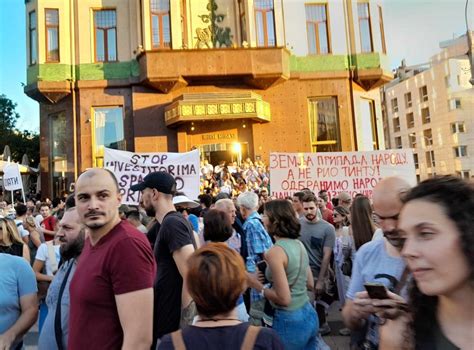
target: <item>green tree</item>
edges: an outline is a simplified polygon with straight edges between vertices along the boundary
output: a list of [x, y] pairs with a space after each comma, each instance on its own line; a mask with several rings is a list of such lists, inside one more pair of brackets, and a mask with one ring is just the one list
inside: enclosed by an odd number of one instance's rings
[[16, 127], [16, 123], [20, 116], [17, 112], [16, 109], [17, 104], [12, 101], [3, 94], [0, 94], [0, 152], [3, 152], [4, 146], [9, 145], [13, 161], [17, 162], [21, 162], [23, 154], [27, 154], [30, 160], [30, 166], [36, 166], [39, 162], [39, 134], [25, 130], [20, 132]]
[[13, 134], [10, 136], [10, 140], [9, 145], [13, 161], [20, 162], [22, 161], [23, 154], [27, 154], [30, 162], [29, 166], [37, 167], [39, 160], [39, 149], [40, 145], [39, 138], [39, 134], [31, 132], [27, 130], [22, 131], [15, 130]]
[[17, 120], [19, 116], [15, 109], [17, 105], [12, 101], [2, 94], [0, 94], [0, 147], [2, 151], [7, 141], [7, 137], [12, 134], [16, 125]]

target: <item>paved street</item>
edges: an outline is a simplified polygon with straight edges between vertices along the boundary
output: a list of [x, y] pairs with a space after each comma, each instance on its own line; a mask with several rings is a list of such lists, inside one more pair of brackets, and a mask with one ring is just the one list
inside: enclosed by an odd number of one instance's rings
[[337, 302], [332, 304], [329, 310], [328, 322], [331, 328], [331, 334], [327, 336], [323, 337], [324, 341], [329, 345], [332, 350], [348, 350], [349, 348], [350, 336], [339, 336], [338, 330], [344, 328], [342, 320], [341, 313], [339, 310], [339, 306]]

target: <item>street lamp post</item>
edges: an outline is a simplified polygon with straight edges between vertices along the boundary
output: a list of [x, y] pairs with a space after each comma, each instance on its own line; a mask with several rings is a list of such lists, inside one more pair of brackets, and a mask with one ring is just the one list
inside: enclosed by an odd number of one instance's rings
[[[433, 140], [424, 135], [421, 135], [421, 137], [425, 139], [425, 144], [430, 146], [429, 152], [429, 156], [431, 172], [431, 173], [433, 177], [436, 173], [434, 168], [435, 168], [434, 162], [433, 159], [433, 153], [432, 155], [433, 149]], [[410, 133], [409, 136], [414, 136], [416, 139], [416, 133]]]

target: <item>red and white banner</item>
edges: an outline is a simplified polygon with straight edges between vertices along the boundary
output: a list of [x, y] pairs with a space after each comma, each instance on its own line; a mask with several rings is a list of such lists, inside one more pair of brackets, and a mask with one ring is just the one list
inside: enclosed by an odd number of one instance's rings
[[416, 174], [412, 149], [398, 149], [392, 150], [357, 152], [286, 153], [270, 153], [270, 180], [271, 196], [278, 198], [285, 198], [300, 190], [307, 188], [317, 194], [321, 190], [327, 190], [330, 198], [335, 197], [339, 192], [347, 191], [352, 197], [359, 193], [371, 198], [373, 188], [383, 178], [391, 176], [398, 176], [404, 179], [411, 185], [416, 185]]

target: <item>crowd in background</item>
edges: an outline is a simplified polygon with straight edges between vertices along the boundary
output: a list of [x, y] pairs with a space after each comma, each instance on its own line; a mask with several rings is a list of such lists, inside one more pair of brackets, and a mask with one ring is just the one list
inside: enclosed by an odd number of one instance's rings
[[260, 191], [265, 189], [269, 192], [270, 180], [269, 169], [265, 163], [261, 160], [256, 160], [253, 162], [249, 157], [239, 165], [235, 162], [228, 163], [222, 160], [218, 165], [214, 166], [206, 160], [201, 161], [200, 176], [201, 174], [201, 185], [200, 192], [204, 194], [209, 194], [216, 197], [219, 193], [225, 193], [233, 197], [237, 196], [241, 193], [248, 191]]
[[[329, 349], [322, 336], [333, 332], [326, 318], [330, 304], [338, 303], [346, 328], [340, 329], [338, 334], [350, 337], [351, 349], [409, 349], [413, 348], [466, 349], [474, 343], [470, 330], [474, 326], [473, 297], [474, 184], [452, 177], [429, 179], [412, 189], [400, 178], [384, 178], [374, 189], [374, 198], [342, 192], [332, 199], [324, 189], [318, 193], [303, 189], [287, 199], [273, 200], [269, 194], [269, 175], [264, 162], [245, 160], [241, 166], [221, 164], [214, 167], [204, 160], [201, 165], [201, 195], [195, 199], [177, 191], [173, 176], [161, 172], [149, 174], [130, 190], [141, 192], [140, 206], [120, 205], [117, 183], [112, 173], [102, 169], [90, 169], [79, 177], [75, 194], [66, 198], [10, 204], [0, 200], [0, 259], [4, 277], [18, 278], [16, 294], [4, 286], [0, 288], [0, 308], [0, 349], [21, 349], [23, 335], [38, 319], [40, 334], [39, 349], [117, 348], [127, 344], [136, 348], [182, 349], [187, 348]], [[31, 265], [31, 270], [18, 261], [7, 261], [6, 254], [20, 257]], [[432, 325], [423, 324], [431, 317]]]

